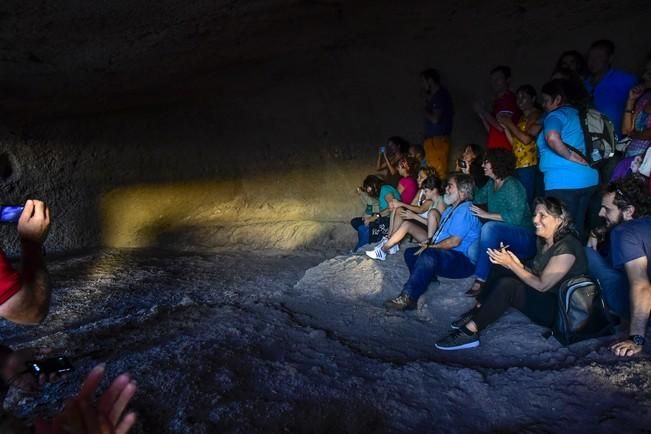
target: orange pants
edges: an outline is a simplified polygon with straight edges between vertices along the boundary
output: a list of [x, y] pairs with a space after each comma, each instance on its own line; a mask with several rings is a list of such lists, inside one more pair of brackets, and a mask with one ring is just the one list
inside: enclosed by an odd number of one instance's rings
[[447, 178], [448, 168], [448, 162], [450, 146], [449, 137], [445, 136], [429, 137], [425, 139], [423, 145], [425, 152], [425, 157], [428, 165], [434, 168], [441, 179]]

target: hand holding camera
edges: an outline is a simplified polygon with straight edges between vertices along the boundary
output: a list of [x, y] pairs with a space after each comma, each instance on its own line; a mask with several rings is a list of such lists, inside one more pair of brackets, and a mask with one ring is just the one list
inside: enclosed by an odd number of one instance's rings
[[43, 201], [36, 200], [27, 200], [23, 210], [18, 220], [18, 225], [17, 229], [20, 236], [23, 241], [30, 241], [35, 243], [42, 244], [46, 238], [48, 234], [50, 223], [50, 219], [49, 210]]

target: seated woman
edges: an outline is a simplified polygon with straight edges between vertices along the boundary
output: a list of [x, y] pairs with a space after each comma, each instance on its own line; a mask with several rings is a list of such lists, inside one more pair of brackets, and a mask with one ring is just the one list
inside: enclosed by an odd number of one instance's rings
[[[389, 215], [391, 211], [388, 204], [395, 200], [400, 200], [400, 193], [392, 186], [384, 183], [378, 176], [370, 175], [365, 178], [363, 185], [364, 191], [372, 198], [378, 199], [379, 212], [351, 219], [351, 224], [358, 233], [358, 241], [352, 252], [355, 252], [362, 246], [371, 242], [375, 242], [382, 238], [388, 232], [389, 224]], [[373, 224], [374, 230], [379, 233], [372, 237], [370, 225]]]
[[471, 289], [466, 293], [470, 296], [477, 296], [488, 275], [490, 267], [490, 261], [486, 250], [498, 248], [501, 243], [508, 245], [515, 254], [522, 258], [528, 258], [534, 255], [536, 251], [536, 239], [531, 222], [531, 213], [525, 189], [518, 179], [513, 176], [515, 168], [515, 158], [512, 152], [501, 149], [495, 149], [488, 151], [483, 164], [484, 171], [489, 180], [475, 195], [471, 212], [483, 221], [481, 232], [475, 273], [476, 279]]
[[374, 250], [366, 251], [366, 255], [374, 259], [385, 260], [387, 254], [396, 254], [399, 250], [399, 243], [405, 236], [410, 235], [419, 243], [424, 242], [432, 238], [437, 230], [441, 215], [440, 207], [446, 208], [441, 193], [443, 189], [442, 183], [440, 179], [434, 176], [430, 176], [422, 182], [422, 190], [424, 194], [426, 203], [430, 203], [429, 209], [421, 213], [417, 213], [409, 208], [397, 208], [399, 223], [396, 230], [391, 235], [388, 239], [384, 239], [376, 246]]
[[406, 203], [411, 203], [417, 195], [419, 187], [417, 180], [417, 176], [420, 166], [420, 162], [414, 158], [410, 157], [403, 157], [398, 164], [398, 172], [401, 177], [396, 189], [400, 192], [402, 200]]
[[552, 327], [557, 311], [557, 290], [564, 281], [586, 274], [588, 270], [584, 248], [578, 239], [568, 210], [564, 203], [553, 197], [535, 199], [535, 214], [533, 218], [536, 234], [539, 238], [537, 253], [528, 266], [523, 265], [516, 255], [505, 247], [488, 251], [490, 260], [494, 265], [481, 297], [479, 304], [452, 323], [453, 332], [436, 343], [435, 347], [442, 350], [457, 350], [479, 346], [479, 332], [502, 316], [509, 307], [515, 307], [536, 323], [545, 327]]
[[464, 149], [461, 157], [457, 161], [457, 171], [472, 176], [476, 187], [480, 188], [484, 186], [488, 179], [484, 174], [482, 167], [482, 162], [484, 161], [483, 154], [483, 149], [478, 144], [468, 144]]
[[[432, 203], [430, 200], [426, 199], [422, 187], [423, 182], [429, 177], [432, 176], [436, 177], [435, 169], [431, 167], [427, 167], [419, 169], [416, 179], [418, 187], [418, 192], [409, 205], [404, 200], [395, 200], [389, 204], [392, 211], [390, 218], [390, 226], [388, 236], [379, 241], [383, 244], [392, 235], [402, 222], [400, 215], [401, 208], [408, 209], [418, 214], [420, 214], [429, 211]], [[445, 203], [438, 205], [445, 209]], [[404, 194], [401, 198], [404, 199]]]

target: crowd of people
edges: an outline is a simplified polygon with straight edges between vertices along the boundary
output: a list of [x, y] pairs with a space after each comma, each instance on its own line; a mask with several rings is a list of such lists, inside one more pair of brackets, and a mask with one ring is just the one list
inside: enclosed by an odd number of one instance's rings
[[[134, 424], [136, 419], [135, 413], [125, 411], [136, 390], [136, 384], [129, 374], [122, 374], [115, 378], [108, 388], [96, 399], [96, 393], [105, 373], [105, 365], [101, 364], [92, 369], [81, 386], [78, 394], [67, 401], [63, 409], [51, 418], [39, 418], [30, 426], [6, 412], [0, 412], [0, 433], [21, 434], [105, 433], [126, 434]], [[50, 223], [49, 209], [42, 201], [28, 199], [17, 223], [17, 230], [21, 243], [22, 257], [20, 273], [14, 269], [4, 253], [0, 250], [0, 317], [17, 324], [34, 325], [41, 323], [46, 317], [49, 310], [50, 288], [43, 250], [43, 244], [48, 234]], [[15, 350], [0, 344], [0, 394], [3, 401], [10, 387], [16, 387], [33, 393], [41, 383], [58, 380], [57, 374], [35, 376], [27, 367], [26, 362], [37, 361], [44, 356], [39, 354], [39, 349], [25, 349]]]
[[[451, 332], [434, 345], [441, 350], [456, 350], [479, 346], [479, 332], [496, 320], [510, 307], [514, 307], [542, 326], [551, 327], [558, 310], [556, 295], [562, 284], [580, 276], [588, 276], [598, 283], [607, 309], [629, 327], [629, 336], [610, 347], [619, 356], [630, 356], [642, 351], [651, 307], [651, 183], [651, 57], [648, 58], [639, 79], [612, 66], [616, 46], [610, 40], [596, 40], [584, 55], [574, 50], [562, 53], [539, 93], [531, 83], [511, 89], [512, 71], [507, 65], [496, 66], [488, 74], [495, 97], [490, 107], [476, 101], [472, 108], [486, 131], [485, 145], [467, 144], [452, 171], [447, 169], [455, 108], [437, 70], [428, 68], [421, 73], [425, 98], [423, 143], [414, 145], [400, 137], [391, 137], [378, 153], [377, 175], [369, 175], [359, 190], [366, 212], [351, 222], [359, 237], [354, 252], [371, 243], [375, 245], [364, 253], [372, 259], [383, 261], [400, 250], [400, 242], [410, 239], [418, 244], [403, 251], [410, 275], [401, 292], [385, 303], [387, 309], [414, 310], [419, 299], [439, 276], [452, 279], [474, 276], [474, 282], [465, 294], [475, 299], [475, 305], [450, 324]], [[596, 114], [605, 127], [598, 140], [610, 140], [613, 150], [597, 146], [587, 118]]]

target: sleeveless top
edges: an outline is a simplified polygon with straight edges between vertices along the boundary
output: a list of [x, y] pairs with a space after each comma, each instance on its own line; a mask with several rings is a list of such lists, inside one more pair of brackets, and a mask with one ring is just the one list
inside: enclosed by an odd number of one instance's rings
[[[538, 155], [535, 140], [533, 140], [528, 144], [523, 144], [514, 134], [512, 146], [516, 162], [515, 168], [524, 168], [536, 165], [538, 164]], [[528, 119], [523, 115], [517, 123], [517, 127], [521, 132], [526, 132], [527, 130]]]

